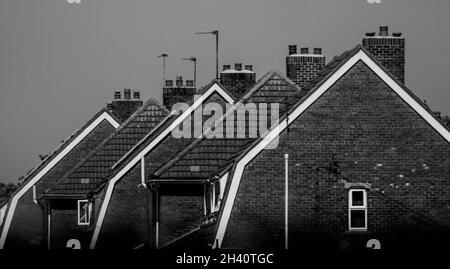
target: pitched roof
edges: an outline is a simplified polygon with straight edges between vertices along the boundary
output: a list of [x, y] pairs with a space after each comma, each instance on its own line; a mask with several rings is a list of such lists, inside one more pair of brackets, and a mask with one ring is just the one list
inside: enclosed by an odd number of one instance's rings
[[[112, 169], [120, 169], [127, 161], [135, 156], [139, 152], [151, 141], [152, 141], [157, 137], [178, 118], [177, 114], [172, 112], [163, 120], [157, 128], [155, 128], [144, 137], [135, 145], [119, 160], [113, 165]], [[199, 95], [202, 95], [215, 84], [216, 84], [231, 97], [231, 95], [218, 81], [214, 80], [209, 83], [197, 91]], [[195, 100], [192, 97], [188, 99], [187, 98], [186, 103], [191, 107]]]
[[20, 181], [17, 188], [14, 193], [12, 193], [10, 197], [12, 197], [18, 192], [38, 173], [48, 164], [60, 153], [70, 144], [89, 126], [100, 116], [104, 113], [107, 113], [118, 125], [121, 121], [115, 117], [112, 113], [105, 108], [103, 108], [98, 112], [88, 121], [79, 129], [75, 130], [70, 136], [63, 140], [61, 142], [57, 147], [57, 148], [47, 155], [36, 167], [31, 170], [25, 175], [23, 177]]
[[[210, 129], [203, 134], [202, 138], [197, 139], [187, 147], [171, 161], [159, 168], [153, 176], [153, 180], [174, 179], [180, 180], [187, 179], [208, 179], [212, 174], [229, 166], [234, 158], [238, 156], [241, 151], [251, 145], [256, 139], [247, 136], [243, 138], [238, 138], [235, 133], [235, 138], [207, 138], [207, 134], [212, 131]], [[270, 71], [260, 79], [252, 89], [232, 108], [217, 122], [222, 122], [233, 113], [234, 114], [241, 105], [251, 103], [259, 104], [262, 103], [278, 103], [282, 106], [287, 102], [287, 98], [296, 92], [301, 94], [301, 90], [292, 82], [286, 78], [278, 71]], [[235, 132], [238, 121], [233, 121]], [[247, 117], [245, 126], [250, 126]]]
[[83, 196], [104, 180], [111, 166], [119, 159], [167, 116], [168, 111], [160, 105], [154, 99], [150, 99], [127, 120], [107, 139], [103, 142], [91, 153], [80, 162], [70, 171], [55, 185], [46, 191], [45, 196], [55, 196], [64, 195]]

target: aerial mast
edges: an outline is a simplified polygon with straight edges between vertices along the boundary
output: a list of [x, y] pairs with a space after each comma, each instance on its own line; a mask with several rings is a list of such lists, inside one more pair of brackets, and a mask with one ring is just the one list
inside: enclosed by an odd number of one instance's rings
[[216, 79], [219, 79], [219, 71], [218, 73], [219, 66], [218, 62], [219, 62], [218, 58], [219, 52], [218, 53], [219, 43], [219, 31], [217, 30], [213, 30], [215, 31], [205, 32], [197, 32], [196, 34], [200, 35], [201, 34], [212, 34], [216, 36]]
[[168, 53], [164, 53], [157, 57], [159, 60], [159, 58], [163, 58], [163, 85], [164, 85], [166, 78], [166, 58], [168, 57]]

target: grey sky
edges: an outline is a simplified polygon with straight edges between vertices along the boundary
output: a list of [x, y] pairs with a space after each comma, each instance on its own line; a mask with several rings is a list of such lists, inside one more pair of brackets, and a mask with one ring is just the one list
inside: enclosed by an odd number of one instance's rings
[[450, 114], [450, 90], [448, 86], [450, 65], [450, 0], [383, 0], [383, 4], [370, 4], [365, 0], [178, 0], [81, 0], [82, 4], [68, 4], [66, 0], [0, 0], [0, 181], [14, 181], [39, 162], [38, 154], [45, 154], [51, 151], [65, 138], [87, 121], [112, 98], [113, 90], [127, 88], [142, 89], [144, 98], [161, 98], [162, 63], [155, 58], [163, 52], [168, 52], [167, 79], [181, 74], [185, 79], [192, 79], [192, 65], [180, 58], [194, 56], [198, 58], [198, 85], [203, 85], [215, 77], [214, 40], [212, 36], [194, 36], [195, 31], [221, 30], [220, 64], [253, 64], [258, 77], [273, 68], [285, 72], [285, 58], [289, 43], [312, 47], [323, 47], [327, 60], [359, 43], [366, 31], [378, 31], [379, 25], [389, 25], [391, 30], [403, 32], [407, 39], [407, 84], [420, 98], [425, 99], [432, 108]]

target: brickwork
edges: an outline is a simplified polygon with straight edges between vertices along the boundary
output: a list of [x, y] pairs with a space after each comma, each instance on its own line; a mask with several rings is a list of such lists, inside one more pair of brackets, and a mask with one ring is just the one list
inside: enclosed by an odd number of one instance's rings
[[401, 34], [397, 34], [397, 36], [389, 36], [387, 31], [385, 36], [371, 36], [370, 32], [363, 40], [362, 44], [376, 59], [390, 71], [393, 76], [403, 83], [405, 83], [405, 38], [398, 36]]
[[[26, 248], [39, 246], [42, 240], [42, 236], [44, 232], [43, 215], [41, 208], [33, 202], [33, 191], [31, 187], [18, 201], [11, 224], [5, 246], [7, 248]], [[47, 188], [51, 186], [60, 179], [68, 171], [93, 150], [101, 142], [115, 130], [115, 129], [108, 121], [104, 120], [73, 149], [48, 172], [36, 185], [36, 197], [39, 198]]]
[[321, 55], [291, 55], [286, 57], [286, 76], [290, 79], [298, 86], [302, 89], [322, 70], [325, 65], [325, 57]]
[[[122, 248], [133, 247], [143, 243], [154, 242], [154, 202], [154, 194], [139, 186], [141, 179], [140, 164], [138, 164], [116, 183], [100, 234], [98, 238], [97, 248]], [[166, 242], [182, 231], [187, 226], [189, 227], [201, 220], [203, 215], [203, 196], [197, 192], [194, 196], [184, 195], [179, 195], [179, 191], [190, 188], [189, 184], [181, 186], [169, 185], [166, 189], [165, 194], [161, 194], [160, 209], [162, 221], [161, 228], [161, 243]], [[193, 141], [193, 138], [174, 138], [170, 133], [158, 146], [148, 153], [145, 161], [147, 179], [161, 166], [170, 161], [177, 154]], [[213, 94], [203, 104], [214, 102], [224, 106], [226, 102], [217, 94]], [[194, 124], [194, 117], [191, 113], [190, 121]], [[203, 123], [209, 116], [203, 116]], [[192, 136], [195, 128], [191, 127]]]
[[[369, 69], [364, 63], [360, 62], [294, 122], [289, 129], [281, 134], [279, 146], [273, 150], [265, 150], [246, 166], [237, 195], [222, 247], [243, 248], [284, 248], [284, 154], [289, 154], [289, 236], [290, 248], [342, 248], [365, 247], [368, 238], [378, 238], [384, 248], [433, 247], [445, 245], [449, 238], [450, 200], [448, 194], [450, 190], [450, 145], [427, 123]], [[368, 231], [363, 233], [348, 232], [348, 192], [343, 181], [344, 177], [349, 182], [362, 182], [372, 185], [367, 191], [368, 199]], [[332, 154], [336, 154], [342, 176], [338, 176], [316, 167], [327, 167]]]

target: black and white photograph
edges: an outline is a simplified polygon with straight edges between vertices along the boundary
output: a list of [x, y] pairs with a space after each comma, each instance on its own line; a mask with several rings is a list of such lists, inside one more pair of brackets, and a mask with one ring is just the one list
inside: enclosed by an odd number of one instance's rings
[[203, 267], [222, 264], [278, 264], [282, 255], [296, 255], [304, 250], [319, 252], [326, 250], [397, 250], [450, 249], [450, 1], [441, 0], [43, 0], [0, 0], [0, 250], [85, 250], [110, 249], [143, 251], [147, 253], [172, 253], [166, 265], [193, 264]]

